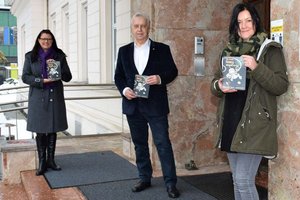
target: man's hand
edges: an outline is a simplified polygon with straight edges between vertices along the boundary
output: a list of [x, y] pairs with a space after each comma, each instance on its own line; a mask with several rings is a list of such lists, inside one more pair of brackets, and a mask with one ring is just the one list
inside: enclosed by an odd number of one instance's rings
[[125, 94], [124, 95], [128, 100], [132, 100], [132, 99], [136, 98], [136, 95], [132, 89], [129, 88], [125, 90]]
[[146, 81], [147, 84], [152, 85], [156, 85], [161, 83], [161, 80], [159, 75], [152, 75], [148, 77]]

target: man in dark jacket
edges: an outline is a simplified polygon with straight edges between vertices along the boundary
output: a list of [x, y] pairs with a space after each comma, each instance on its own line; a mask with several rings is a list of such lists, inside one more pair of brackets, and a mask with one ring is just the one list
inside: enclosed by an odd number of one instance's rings
[[[149, 154], [148, 139], [148, 123], [150, 126], [154, 142], [156, 146], [161, 163], [165, 184], [167, 188], [168, 196], [172, 198], [177, 198], [180, 194], [176, 187], [177, 178], [172, 146], [169, 138], [168, 125], [168, 117], [169, 109], [167, 91], [166, 85], [171, 82], [177, 77], [178, 71], [171, 54], [169, 46], [161, 43], [155, 42], [149, 39], [150, 21], [145, 15], [138, 13], [133, 16], [131, 23], [131, 29], [134, 40], [134, 42], [124, 46], [119, 49], [117, 64], [115, 74], [115, 82], [123, 98], [123, 102], [122, 106], [123, 112], [127, 117], [132, 139], [135, 146], [136, 158], [136, 162], [139, 173], [140, 180], [132, 189], [133, 192], [139, 192], [151, 186], [152, 168]], [[134, 91], [135, 75], [141, 75], [146, 76], [146, 84], [150, 85], [147, 99], [138, 96]]]

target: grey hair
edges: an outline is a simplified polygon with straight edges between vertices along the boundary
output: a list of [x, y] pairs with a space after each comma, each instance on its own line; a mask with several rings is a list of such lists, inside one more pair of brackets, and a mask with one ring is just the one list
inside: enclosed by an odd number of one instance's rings
[[132, 25], [133, 19], [136, 17], [140, 17], [144, 18], [148, 27], [150, 28], [150, 19], [148, 15], [140, 12], [135, 13], [132, 17], [131, 21], [131, 25]]

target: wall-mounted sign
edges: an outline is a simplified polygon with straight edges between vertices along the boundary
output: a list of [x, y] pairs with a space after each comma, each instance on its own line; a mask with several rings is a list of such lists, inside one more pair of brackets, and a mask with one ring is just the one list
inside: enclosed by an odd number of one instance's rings
[[281, 20], [277, 20], [271, 21], [271, 39], [275, 41], [280, 43], [283, 47], [283, 19], [279, 19]]

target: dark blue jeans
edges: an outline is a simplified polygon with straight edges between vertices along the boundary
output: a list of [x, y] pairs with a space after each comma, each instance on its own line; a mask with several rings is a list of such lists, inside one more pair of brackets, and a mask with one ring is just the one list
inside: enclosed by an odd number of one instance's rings
[[177, 182], [176, 170], [175, 165], [172, 146], [169, 138], [168, 125], [168, 119], [167, 115], [163, 116], [159, 116], [151, 117], [137, 111], [132, 115], [127, 115], [127, 119], [129, 126], [133, 143], [135, 144], [136, 162], [140, 179], [146, 182], [151, 182], [152, 173], [153, 171], [152, 167], [149, 153], [148, 140], [149, 133], [148, 128], [149, 123], [152, 133], [153, 140], [156, 147], [161, 164], [163, 175], [164, 180], [166, 186], [173, 185], [175, 186]]

